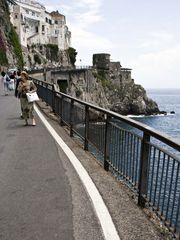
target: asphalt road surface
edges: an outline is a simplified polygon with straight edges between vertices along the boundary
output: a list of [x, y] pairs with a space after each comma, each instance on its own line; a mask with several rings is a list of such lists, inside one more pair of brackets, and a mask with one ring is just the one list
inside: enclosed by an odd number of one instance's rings
[[[9, 96], [4, 96], [2, 86], [0, 86], [0, 240], [104, 240], [104, 235], [95, 211], [95, 207], [89, 197], [85, 188], [68, 158], [63, 149], [59, 146], [43, 124], [35, 112], [37, 126], [24, 126], [24, 121], [20, 119], [20, 107], [19, 100], [14, 97], [14, 92], [11, 92]], [[72, 138], [68, 137], [67, 132], [56, 122], [47, 117], [48, 121], [76, 155], [88, 172], [104, 200], [110, 212], [121, 240], [150, 240], [154, 239], [158, 240], [167, 239], [165, 235], [161, 235], [159, 231], [144, 213], [132, 200], [131, 194], [127, 188], [108, 173], [97, 163], [93, 157], [82, 149]], [[45, 105], [43, 102], [41, 108], [45, 109]]]
[[[14, 92], [11, 92], [9, 96], [4, 96], [3, 92], [1, 87], [0, 92], [0, 240], [52, 240], [56, 239], [65, 240], [77, 239], [81, 240], [90, 239], [103, 239], [101, 231], [98, 222], [88, 198], [81, 184], [72, 167], [66, 161], [66, 167], [63, 163], [66, 159], [61, 150], [57, 145], [40, 120], [36, 115], [37, 126], [24, 126], [24, 121], [20, 119], [20, 109], [19, 100], [14, 97]], [[72, 194], [74, 199], [72, 202]]]

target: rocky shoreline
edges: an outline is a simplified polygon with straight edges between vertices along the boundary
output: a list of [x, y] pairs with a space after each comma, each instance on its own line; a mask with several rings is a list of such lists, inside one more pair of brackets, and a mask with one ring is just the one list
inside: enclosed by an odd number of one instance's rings
[[156, 117], [160, 116], [158, 117], [162, 116], [173, 115], [176, 113], [173, 111], [169, 112], [163, 111], [159, 111], [161, 112], [157, 114], [145, 115], [127, 115], [127, 117], [134, 118], [149, 117], [155, 117], [158, 116]]
[[[120, 62], [110, 62], [110, 54], [93, 54], [93, 65], [91, 69], [84, 69], [80, 70], [74, 69], [74, 71], [69, 71], [67, 78], [68, 85], [66, 93], [81, 100], [95, 104], [101, 107], [118, 113], [124, 115], [155, 115], [164, 113], [159, 110], [158, 104], [147, 96], [146, 90], [140, 85], [135, 83], [131, 76], [131, 69], [127, 68], [122, 68]], [[65, 77], [64, 72], [61, 76]], [[59, 72], [59, 78], [62, 73]]]

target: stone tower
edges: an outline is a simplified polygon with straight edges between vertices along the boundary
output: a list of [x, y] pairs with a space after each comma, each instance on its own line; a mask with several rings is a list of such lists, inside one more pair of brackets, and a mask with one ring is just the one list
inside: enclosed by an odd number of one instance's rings
[[99, 53], [97, 54], [93, 54], [93, 67], [97, 68], [98, 69], [109, 70], [110, 64], [110, 54], [104, 53]]

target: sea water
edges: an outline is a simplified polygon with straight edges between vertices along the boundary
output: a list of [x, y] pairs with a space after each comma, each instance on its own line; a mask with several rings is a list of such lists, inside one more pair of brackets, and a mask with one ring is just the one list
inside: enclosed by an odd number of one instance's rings
[[[169, 136], [180, 140], [180, 89], [147, 89], [147, 94], [149, 98], [153, 99], [157, 103], [160, 110], [162, 111], [166, 111], [167, 115], [140, 117], [136, 117], [135, 120], [142, 122], [147, 125], [152, 127], [160, 132], [168, 134]], [[173, 110], [176, 114], [170, 114]]]

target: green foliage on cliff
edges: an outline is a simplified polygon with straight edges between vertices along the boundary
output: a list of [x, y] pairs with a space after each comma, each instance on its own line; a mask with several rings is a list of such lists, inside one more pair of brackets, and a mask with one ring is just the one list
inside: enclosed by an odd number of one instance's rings
[[0, 64], [4, 66], [8, 66], [8, 59], [7, 52], [12, 55], [15, 62], [17, 62], [17, 66], [22, 68], [24, 64], [23, 59], [23, 57], [20, 42], [18, 36], [15, 31], [10, 21], [9, 13], [9, 9], [8, 4], [6, 0], [0, 0], [0, 27], [1, 31], [0, 36]]
[[79, 98], [83, 92], [79, 89], [76, 89], [75, 94], [76, 92], [76, 97]]
[[36, 54], [35, 53], [34, 58], [35, 63], [41, 64], [41, 60], [38, 54]]
[[68, 52], [68, 53], [70, 60], [71, 63], [74, 67], [76, 60], [76, 55], [79, 54], [75, 51], [77, 50], [71, 47], [67, 50]]
[[9, 17], [9, 13], [7, 1], [3, 0], [0, 0], [0, 10], [1, 8], [0, 15], [0, 30], [1, 28], [0, 33], [0, 65], [3, 66], [7, 66], [8, 64], [8, 60], [6, 54], [6, 45], [4, 37], [7, 32], [6, 29], [7, 29], [6, 27], [4, 31], [4, 28], [7, 24]]
[[10, 42], [14, 49], [14, 53], [17, 59], [17, 64], [19, 68], [23, 68], [24, 64], [23, 58], [22, 51], [20, 43], [18, 36], [13, 27], [14, 26], [12, 26], [9, 33], [9, 38]]
[[8, 64], [8, 61], [6, 55], [6, 54], [1, 48], [0, 51], [0, 65], [5, 66], [9, 65]]
[[58, 59], [58, 54], [59, 50], [58, 45], [54, 44], [47, 44], [46, 46], [45, 44], [46, 50], [46, 58], [50, 60], [52, 63], [52, 61], [56, 61], [57, 63]]
[[110, 88], [111, 86], [111, 82], [107, 79], [105, 70], [98, 70], [97, 73], [92, 74], [95, 76], [93, 77], [96, 77], [98, 81], [100, 81], [103, 87], [105, 87]]
[[1, 29], [0, 31], [0, 65], [5, 66], [7, 66], [8, 62], [6, 54], [6, 49], [3, 37], [2, 36]]

